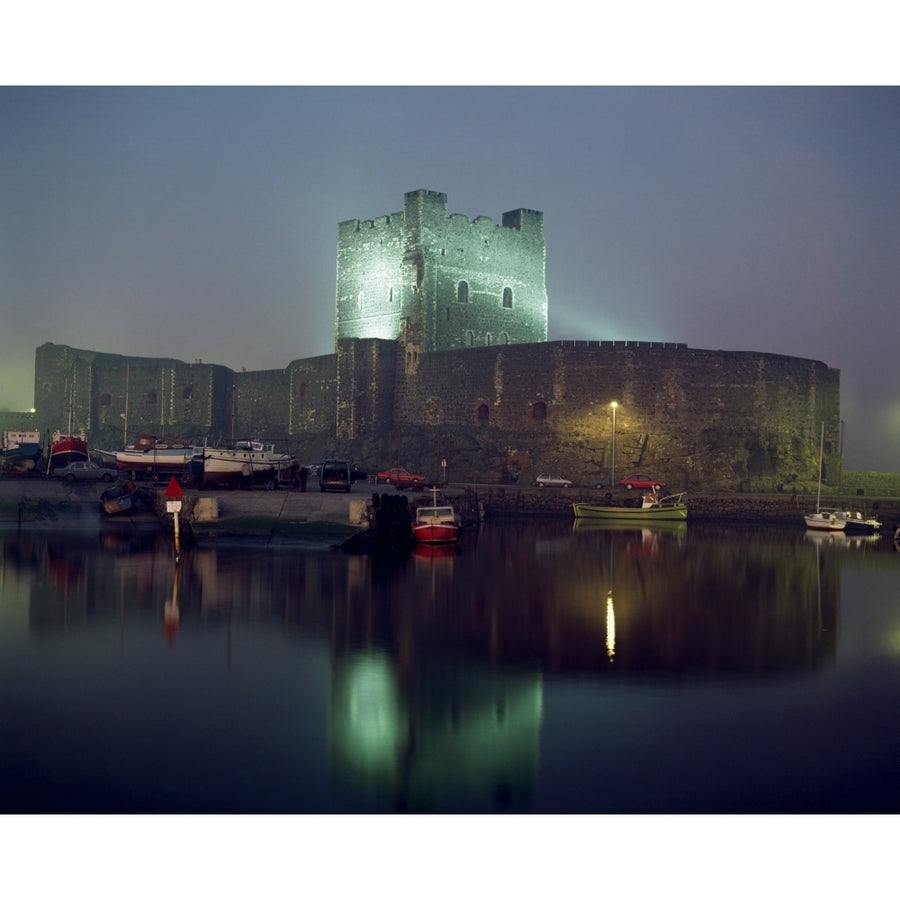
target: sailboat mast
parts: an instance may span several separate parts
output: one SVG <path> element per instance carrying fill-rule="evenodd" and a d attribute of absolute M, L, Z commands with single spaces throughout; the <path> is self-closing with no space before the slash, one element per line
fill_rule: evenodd
<path fill-rule="evenodd" d="M 823 450 L 824 448 L 824 419 L 821 424 L 819 462 L 817 488 L 817 498 L 816 511 L 818 514 L 820 507 L 821 486 L 822 478 Z"/>

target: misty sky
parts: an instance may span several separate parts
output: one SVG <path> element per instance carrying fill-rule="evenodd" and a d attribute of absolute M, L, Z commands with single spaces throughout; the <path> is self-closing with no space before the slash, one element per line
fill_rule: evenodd
<path fill-rule="evenodd" d="M 0 95 L 0 408 L 27 409 L 33 404 L 34 350 L 46 341 L 112 353 L 196 359 L 249 370 L 283 368 L 290 360 L 333 352 L 337 223 L 401 211 L 405 192 L 421 188 L 446 192 L 449 212 L 500 220 L 503 212 L 523 207 L 544 211 L 551 338 L 675 340 L 697 348 L 770 352 L 819 360 L 840 369 L 847 467 L 896 471 L 900 462 L 900 389 L 893 357 L 900 345 L 900 91 L 888 88 L 25 88 L 7 87 Z"/>

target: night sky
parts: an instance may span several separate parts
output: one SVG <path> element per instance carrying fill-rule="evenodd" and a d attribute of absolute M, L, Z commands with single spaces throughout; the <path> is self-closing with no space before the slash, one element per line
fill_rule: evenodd
<path fill-rule="evenodd" d="M 0 87 L 0 409 L 27 409 L 33 404 L 34 350 L 45 341 L 105 352 L 205 361 L 250 370 L 283 368 L 290 360 L 333 353 L 337 224 L 401 211 L 405 192 L 421 188 L 447 193 L 449 212 L 501 220 L 503 212 L 524 206 L 544 212 L 550 338 L 678 341 L 696 348 L 768 352 L 819 360 L 840 370 L 847 468 L 897 471 L 900 458 L 900 391 L 894 357 L 900 347 L 900 91 L 892 88 L 418 87 L 153 88 Z"/>

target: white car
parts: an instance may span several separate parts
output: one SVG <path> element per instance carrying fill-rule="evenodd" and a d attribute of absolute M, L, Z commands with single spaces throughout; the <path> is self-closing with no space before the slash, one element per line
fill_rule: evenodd
<path fill-rule="evenodd" d="M 569 487 L 573 485 L 572 481 L 554 473 L 542 473 L 534 480 L 534 485 L 540 487 L 548 486 Z"/>
<path fill-rule="evenodd" d="M 54 469 L 52 474 L 69 482 L 78 480 L 110 482 L 117 478 L 117 471 L 101 467 L 90 461 L 75 461 L 66 466 Z"/>

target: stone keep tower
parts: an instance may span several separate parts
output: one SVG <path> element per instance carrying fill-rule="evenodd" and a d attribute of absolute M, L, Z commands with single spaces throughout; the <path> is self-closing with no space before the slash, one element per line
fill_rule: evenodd
<path fill-rule="evenodd" d="M 336 284 L 336 343 L 345 338 L 399 339 L 406 348 L 408 366 L 419 354 L 467 347 L 545 342 L 548 334 L 548 306 L 545 278 L 545 246 L 542 212 L 522 208 L 504 214 L 499 226 L 486 216 L 470 219 L 462 214 L 447 215 L 447 194 L 418 189 L 405 195 L 403 211 L 366 221 L 352 220 L 339 223 Z"/>

